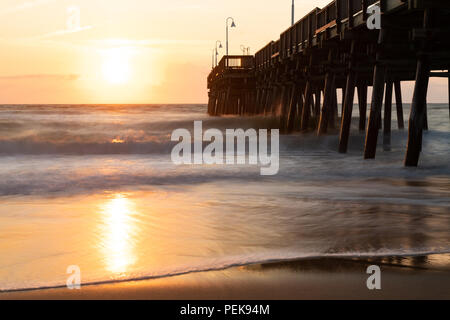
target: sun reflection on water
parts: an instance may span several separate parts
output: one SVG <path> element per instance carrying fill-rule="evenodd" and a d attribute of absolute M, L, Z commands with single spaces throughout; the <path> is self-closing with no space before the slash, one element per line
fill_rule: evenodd
<path fill-rule="evenodd" d="M 135 217 L 137 213 L 133 202 L 123 194 L 117 194 L 102 205 L 101 206 L 102 223 L 101 238 L 101 248 L 107 270 L 116 274 L 121 274 L 126 273 L 129 267 L 136 263 L 135 244 L 136 234 L 138 229 Z"/>

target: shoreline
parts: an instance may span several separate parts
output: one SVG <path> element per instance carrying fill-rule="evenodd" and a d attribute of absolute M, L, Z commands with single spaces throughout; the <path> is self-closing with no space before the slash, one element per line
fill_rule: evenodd
<path fill-rule="evenodd" d="M 419 256 L 409 257 L 401 256 L 366 258 L 322 258 L 263 263 L 232 267 L 219 270 L 201 271 L 149 279 L 119 281 L 85 285 L 79 290 L 70 290 L 65 287 L 32 289 L 16 291 L 0 292 L 0 300 L 100 300 L 106 299 L 133 300 L 220 300 L 224 299 L 239 300 L 273 300 L 348 299 L 450 299 L 450 254 L 436 254 L 428 256 Z M 377 265 L 381 267 L 382 290 L 369 290 L 365 284 L 369 276 L 366 272 L 369 265 Z"/>

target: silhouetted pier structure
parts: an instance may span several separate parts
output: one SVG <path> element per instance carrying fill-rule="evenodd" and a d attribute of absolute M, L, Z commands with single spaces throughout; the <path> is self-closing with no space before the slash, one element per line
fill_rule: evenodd
<path fill-rule="evenodd" d="M 422 146 L 422 132 L 428 128 L 426 99 L 429 77 L 446 77 L 450 80 L 450 72 L 432 72 L 432 70 L 448 70 L 450 66 L 450 0 L 335 0 L 323 9 L 316 8 L 280 35 L 280 39 L 270 42 L 253 56 L 225 56 L 212 71 L 208 78 L 209 99 L 208 112 L 212 116 L 229 115 L 278 115 L 280 119 L 280 130 L 285 133 L 314 130 L 319 134 L 325 134 L 331 128 L 337 128 L 338 114 L 337 89 L 342 89 L 343 95 L 340 117 L 339 152 L 346 153 L 348 145 L 354 98 L 357 94 L 360 115 L 359 129 L 366 132 L 364 159 L 375 158 L 379 130 L 383 128 L 384 143 L 389 145 L 391 131 L 392 95 L 396 96 L 396 108 L 399 130 L 404 128 L 401 88 L 401 81 L 415 80 L 414 92 L 409 121 L 409 132 L 405 166 L 417 166 Z M 381 12 L 381 29 L 369 29 L 366 22 L 370 17 L 366 8 L 379 5 Z M 372 86 L 372 95 L 367 125 L 366 125 L 368 86 Z M 384 113 L 382 117 L 383 98 L 385 99 Z"/>

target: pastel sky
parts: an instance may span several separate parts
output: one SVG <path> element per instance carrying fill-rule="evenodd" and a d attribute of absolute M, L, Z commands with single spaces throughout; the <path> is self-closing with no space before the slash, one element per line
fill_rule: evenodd
<path fill-rule="evenodd" d="M 279 37 L 280 32 L 290 26 L 291 0 L 82 0 L 0 0 L 0 103 L 203 103 L 207 102 L 206 78 L 211 68 L 212 51 L 217 40 L 221 40 L 225 47 L 225 20 L 229 15 L 235 18 L 237 28 L 230 31 L 230 54 L 240 54 L 241 44 L 250 47 L 252 54 L 271 40 Z M 431 81 L 429 98 L 431 102 L 447 102 L 447 82 L 440 79 Z M 296 20 L 300 18 L 315 6 L 322 7 L 330 0 L 296 1 Z M 406 91 L 405 100 L 410 99 L 410 90 Z M 405 89 L 410 89 L 410 84 L 405 84 Z"/>

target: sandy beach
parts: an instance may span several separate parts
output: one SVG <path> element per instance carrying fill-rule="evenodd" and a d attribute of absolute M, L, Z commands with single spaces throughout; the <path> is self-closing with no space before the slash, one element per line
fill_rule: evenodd
<path fill-rule="evenodd" d="M 237 267 L 220 271 L 202 272 L 166 278 L 85 286 L 78 290 L 70 290 L 66 288 L 24 291 L 0 293 L 0 300 L 23 299 L 51 300 L 56 299 L 88 299 L 167 300 L 219 300 L 223 299 L 238 300 L 249 300 L 260 299 L 264 300 L 355 299 L 371 300 L 376 299 L 450 299 L 450 280 L 449 255 L 436 255 L 427 257 L 370 259 L 325 259 L 294 261 Z M 382 290 L 368 290 L 366 284 L 368 276 L 366 273 L 367 267 L 374 264 L 379 265 L 382 271 Z"/>

